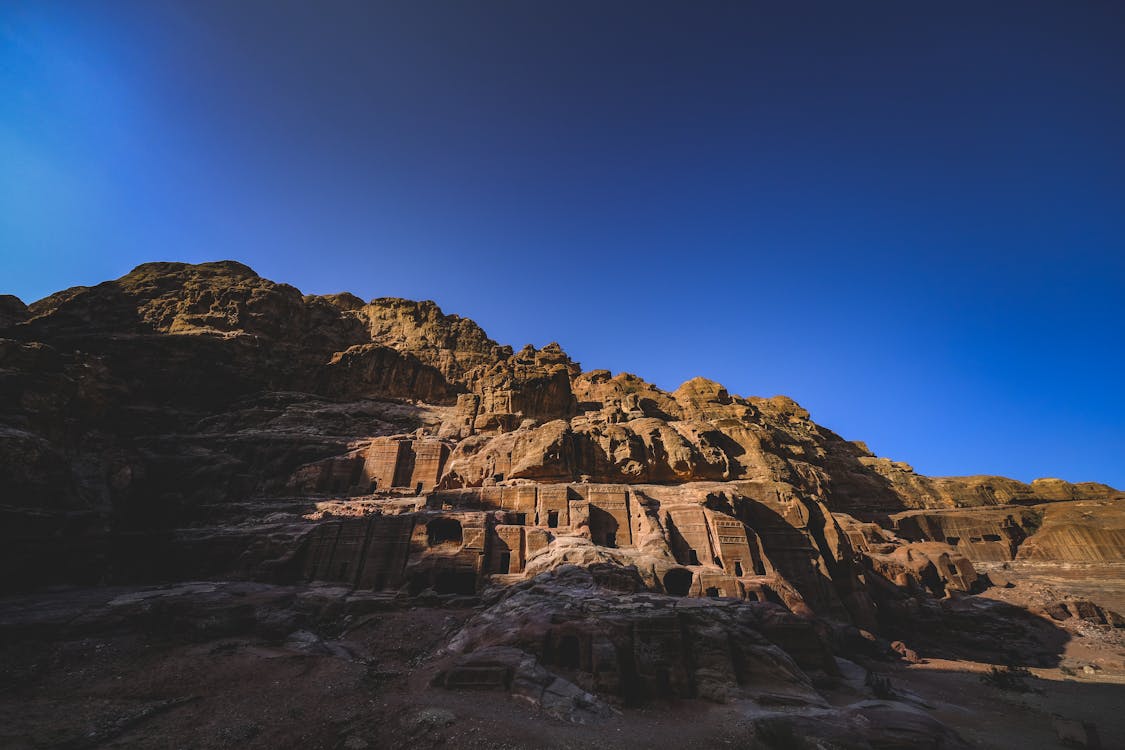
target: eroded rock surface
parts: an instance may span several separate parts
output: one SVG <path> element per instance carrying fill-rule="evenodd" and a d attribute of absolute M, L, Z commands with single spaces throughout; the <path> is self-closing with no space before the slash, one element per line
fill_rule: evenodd
<path fill-rule="evenodd" d="M 791 604 L 870 618 L 854 559 L 871 551 L 848 540 L 830 514 L 845 513 L 892 528 L 905 540 L 948 543 L 969 560 L 992 561 L 1021 557 L 1112 560 L 1122 557 L 1121 495 L 1107 486 L 1040 480 L 1028 485 L 996 477 L 927 478 L 816 425 L 805 410 L 786 397 L 744 398 L 699 377 L 668 393 L 633 375 L 583 370 L 556 344 L 517 351 L 494 342 L 472 321 L 442 312 L 434 303 L 385 298 L 366 303 L 349 294 L 315 296 L 263 279 L 242 264 L 227 261 L 207 264 L 150 263 L 111 283 L 65 290 L 27 306 L 13 297 L 3 303 L 0 384 L 3 393 L 0 468 L 4 473 L 9 587 L 70 580 L 119 580 L 166 540 L 217 522 L 229 541 L 231 524 L 277 525 L 297 505 L 310 512 L 317 501 L 369 499 L 366 507 L 386 516 L 398 497 L 420 497 L 427 510 L 512 511 L 482 523 L 476 589 L 491 575 L 513 574 L 560 540 L 579 538 L 647 564 L 654 582 L 668 564 L 691 570 L 693 592 L 745 597 L 754 588 L 730 582 L 769 574 L 778 580 L 772 590 Z M 175 564 L 143 566 L 176 578 Z M 792 537 L 766 553 L 764 540 Z M 505 551 L 520 564 L 499 563 Z"/>
<path fill-rule="evenodd" d="M 442 677 L 447 683 L 462 684 L 503 646 L 533 658 L 536 664 L 564 675 L 588 693 L 605 696 L 619 705 L 636 705 L 657 699 L 699 697 L 724 703 L 742 692 L 790 693 L 809 702 L 819 702 L 807 672 L 836 674 L 836 666 L 829 647 L 812 622 L 771 603 L 748 604 L 727 599 L 674 599 L 648 593 L 636 570 L 597 563 L 587 568 L 567 566 L 505 591 L 498 602 L 468 622 L 446 648 L 454 656 Z M 520 691 L 518 666 L 513 672 L 497 668 L 494 688 Z"/>
<path fill-rule="evenodd" d="M 932 653 L 981 653 L 996 639 L 1049 660 L 1052 635 L 1003 608 L 971 598 L 990 583 L 974 566 L 1012 561 L 1114 563 L 1125 559 L 1125 496 L 1106 485 L 1045 479 L 1026 484 L 1001 477 L 926 477 L 822 428 L 791 398 L 742 397 L 700 377 L 667 392 L 632 374 L 583 369 L 557 344 L 516 350 L 493 341 L 473 321 L 444 313 L 432 302 L 307 295 L 227 260 L 208 264 L 148 263 L 114 282 L 68 289 L 26 306 L 15 297 L 0 297 L 0 585 L 6 593 L 60 584 L 139 584 L 206 579 L 288 586 L 337 586 L 339 591 L 481 609 L 447 645 L 439 684 L 498 688 L 568 722 L 600 722 L 621 706 L 671 699 L 751 700 L 762 681 L 815 704 L 813 681 L 836 678 L 832 650 L 922 661 L 913 646 L 930 643 Z M 938 731 L 913 715 L 866 705 L 801 731 L 847 736 L 868 714 L 884 716 L 894 738 Z M 1116 615 L 1068 601 L 1043 617 L 1113 628 Z M 322 648 L 308 636 L 294 636 L 293 647 Z M 974 635 L 949 645 L 949 628 Z"/>

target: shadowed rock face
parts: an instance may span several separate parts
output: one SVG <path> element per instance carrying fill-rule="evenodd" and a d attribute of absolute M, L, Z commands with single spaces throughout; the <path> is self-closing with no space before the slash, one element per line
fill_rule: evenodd
<path fill-rule="evenodd" d="M 1121 627 L 1121 616 L 1087 599 L 1052 598 L 1038 615 L 978 593 L 991 581 L 973 566 L 1014 561 L 1119 561 L 1125 550 L 1122 496 L 1104 485 L 982 477 L 929 478 L 824 429 L 788 397 L 742 397 L 699 377 L 667 392 L 632 374 L 582 370 L 557 344 L 516 350 L 493 341 L 472 321 L 443 313 L 433 302 L 312 295 L 263 279 L 241 263 L 147 263 L 117 281 L 65 290 L 28 306 L 0 296 L 0 590 L 8 595 L 0 612 L 6 690 L 50 662 L 66 681 L 117 669 L 73 668 L 71 640 L 155 638 L 156 649 L 121 649 L 148 676 L 150 652 L 173 646 L 195 674 L 221 672 L 233 649 L 252 659 L 244 696 L 293 681 L 309 687 L 313 710 L 285 711 L 293 726 L 319 714 L 332 725 L 325 746 L 368 747 L 357 732 L 341 742 L 338 721 L 321 708 L 360 695 L 377 733 L 399 725 L 414 743 L 422 724 L 454 721 L 449 710 L 415 711 L 438 692 L 494 690 L 476 709 L 505 694 L 570 724 L 610 722 L 631 707 L 688 699 L 757 707 L 742 718 L 757 747 L 813 746 L 950 748 L 966 746 L 918 697 L 864 671 L 872 664 L 936 657 L 1056 665 L 1068 633 Z M 89 695 L 120 691 L 69 682 L 75 701 L 27 700 L 70 730 L 14 729 L 37 745 L 104 743 L 155 713 L 180 711 L 193 696 L 154 703 L 89 730 Z M 190 735 L 218 707 L 211 703 L 168 737 Z M 300 728 L 262 738 L 257 747 L 288 746 Z M 35 589 L 60 584 L 123 584 L 43 592 Z M 374 684 L 384 703 L 375 721 L 368 696 Z M 276 691 L 266 698 L 271 725 L 279 712 Z M 19 708 L 6 723 L 32 725 Z M 330 671 L 294 666 L 305 658 Z M 40 650 L 57 639 L 55 657 Z"/>
<path fill-rule="evenodd" d="M 6 327 L 21 322 L 27 318 L 29 314 L 26 306 L 19 298 L 12 295 L 0 295 L 0 327 Z"/>
<path fill-rule="evenodd" d="M 823 429 L 788 397 L 742 397 L 699 377 L 668 393 L 631 374 L 584 370 L 556 344 L 516 351 L 493 341 L 472 321 L 444 313 L 433 303 L 383 298 L 366 303 L 347 293 L 317 297 L 262 278 L 242 264 L 228 261 L 207 264 L 149 263 L 113 282 L 65 290 L 27 306 L 14 297 L 0 298 L 0 480 L 3 484 L 4 588 L 27 588 L 53 582 L 159 580 L 206 576 L 333 580 L 367 588 L 472 591 L 568 565 L 608 561 L 636 568 L 648 589 L 699 596 L 773 599 L 794 611 L 819 612 L 873 627 L 877 606 L 869 591 L 873 574 L 936 594 L 973 587 L 970 560 L 1122 558 L 1121 529 L 1101 522 L 1119 514 L 1121 493 L 1103 485 L 1040 480 L 1028 485 L 998 477 L 928 478 Z M 426 530 L 443 518 L 460 525 L 461 539 L 433 544 Z M 861 528 L 881 521 L 885 539 Z"/>
<path fill-rule="evenodd" d="M 626 706 L 661 698 L 701 697 L 723 703 L 746 691 L 782 692 L 818 703 L 808 673 L 837 674 L 835 661 L 811 621 L 792 614 L 774 603 L 749 604 L 728 600 L 672 599 L 647 593 L 633 569 L 596 564 L 584 569 L 569 565 L 514 588 L 501 600 L 471 621 L 445 648 L 452 657 L 442 677 L 448 683 L 458 683 L 488 664 L 502 665 L 515 692 L 534 686 L 534 680 L 519 680 L 520 664 L 530 656 L 535 663 L 547 667 L 589 693 L 610 696 Z"/>

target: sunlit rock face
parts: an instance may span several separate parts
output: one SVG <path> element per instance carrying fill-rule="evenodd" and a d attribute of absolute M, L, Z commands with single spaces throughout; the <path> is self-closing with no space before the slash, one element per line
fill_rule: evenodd
<path fill-rule="evenodd" d="M 1029 485 L 997 477 L 929 478 L 822 428 L 788 397 L 742 397 L 699 377 L 668 393 L 632 374 L 583 369 L 556 344 L 516 351 L 493 341 L 472 321 L 442 312 L 433 302 L 306 295 L 230 261 L 209 264 L 147 263 L 117 281 L 66 290 L 27 306 L 14 298 L 0 299 L 0 479 L 4 485 L 4 587 L 11 590 L 48 584 L 232 576 L 274 581 L 334 581 L 361 589 L 472 595 L 571 565 L 611 564 L 634 571 L 644 590 L 677 596 L 772 602 L 795 613 L 824 615 L 873 629 L 878 619 L 877 580 L 942 596 L 980 586 L 971 563 L 1020 559 L 1115 560 L 1123 558 L 1120 492 L 1102 485 L 1040 480 Z"/>

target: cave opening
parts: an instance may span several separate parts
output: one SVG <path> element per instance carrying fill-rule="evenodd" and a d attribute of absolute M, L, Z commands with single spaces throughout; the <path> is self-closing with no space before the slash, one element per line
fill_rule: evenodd
<path fill-rule="evenodd" d="M 445 518 L 431 520 L 427 525 L 427 534 L 429 546 L 435 546 L 443 544 L 461 544 L 463 539 L 462 526 L 457 520 Z"/>
<path fill-rule="evenodd" d="M 689 593 L 693 578 L 692 572 L 682 568 L 675 568 L 670 570 L 664 575 L 663 580 L 664 586 L 667 593 L 674 596 L 685 596 Z"/>
<path fill-rule="evenodd" d="M 581 653 L 580 644 L 578 637 L 574 635 L 564 635 L 559 640 L 556 652 L 556 660 L 559 667 L 571 669 L 579 669 Z"/>
<path fill-rule="evenodd" d="M 438 571 L 434 579 L 433 587 L 436 593 L 441 594 L 474 595 L 476 591 L 476 574 L 470 570 L 450 570 Z"/>

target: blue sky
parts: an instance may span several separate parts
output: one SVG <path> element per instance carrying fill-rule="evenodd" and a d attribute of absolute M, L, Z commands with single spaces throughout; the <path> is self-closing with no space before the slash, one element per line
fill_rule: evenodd
<path fill-rule="evenodd" d="M 929 474 L 999 473 L 1027 480 L 1043 475 L 1125 485 L 1125 7 L 1111 2 L 840 3 L 689 2 L 163 2 L 9 2 L 0 9 L 0 291 L 31 301 L 58 289 L 118 277 L 142 261 L 236 259 L 307 292 L 427 298 L 477 321 L 496 339 L 517 346 L 558 340 L 584 367 L 633 371 L 668 389 L 697 374 L 745 395 L 790 394 L 819 422 Z"/>

